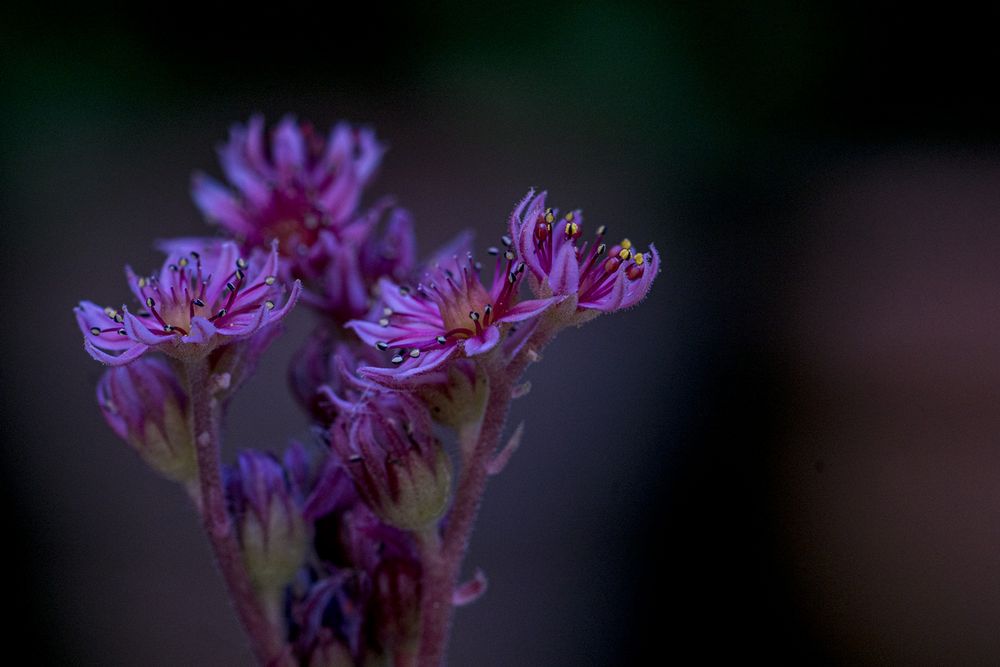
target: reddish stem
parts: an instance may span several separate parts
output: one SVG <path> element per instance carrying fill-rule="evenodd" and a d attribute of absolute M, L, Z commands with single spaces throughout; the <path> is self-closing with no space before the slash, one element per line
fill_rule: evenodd
<path fill-rule="evenodd" d="M 417 536 L 421 551 L 421 559 L 424 570 L 421 610 L 421 637 L 419 659 L 419 667 L 440 667 L 444 661 L 453 612 L 453 594 L 488 478 L 488 465 L 497 450 L 509 410 L 513 387 L 533 358 L 553 337 L 556 327 L 543 322 L 518 356 L 505 366 L 497 363 L 499 355 L 492 355 L 482 363 L 489 382 L 489 393 L 474 445 L 469 448 L 467 443 L 461 443 L 463 451 L 467 453 L 443 537 L 439 538 L 436 526 Z"/>
<path fill-rule="evenodd" d="M 225 581 L 230 598 L 248 637 L 253 651 L 261 665 L 277 666 L 291 664 L 283 642 L 274 626 L 270 623 L 251 583 L 227 508 L 221 476 L 219 421 L 219 402 L 213 397 L 207 361 L 203 359 L 186 364 L 189 397 L 193 408 L 193 433 L 196 447 L 203 526 L 211 544 L 216 561 Z"/>

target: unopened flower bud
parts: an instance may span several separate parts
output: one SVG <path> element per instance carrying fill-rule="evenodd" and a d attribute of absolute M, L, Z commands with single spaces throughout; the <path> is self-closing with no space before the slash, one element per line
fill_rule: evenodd
<path fill-rule="evenodd" d="M 465 428 L 478 428 L 488 393 L 488 387 L 485 377 L 478 364 L 469 359 L 460 359 L 454 361 L 448 368 L 446 378 L 443 382 L 428 382 L 417 387 L 417 392 L 428 406 L 434 421 L 452 428 L 461 433 Z"/>
<path fill-rule="evenodd" d="M 187 411 L 187 398 L 169 365 L 161 358 L 145 356 L 127 365 L 109 368 L 102 377 L 97 388 L 98 402 L 106 420 L 116 434 L 128 443 L 150 467 L 169 479 L 184 483 L 191 483 L 197 476 L 196 458 Z"/>
<path fill-rule="evenodd" d="M 351 477 L 360 496 L 381 519 L 395 526 L 408 530 L 419 530 L 430 526 L 442 516 L 447 506 L 451 481 L 451 463 L 440 442 L 435 436 L 426 408 L 413 395 L 381 388 L 359 379 L 345 371 L 345 382 L 366 386 L 362 400 L 349 409 L 345 402 L 337 419 L 331 428 L 331 442 Z M 331 394 L 332 401 L 338 398 Z"/>
<path fill-rule="evenodd" d="M 309 538 L 309 529 L 294 498 L 281 466 L 271 455 L 253 451 L 245 451 L 240 454 L 236 467 L 230 470 L 227 485 L 237 525 L 245 562 L 254 584 L 263 594 L 279 591 L 292 579 L 304 561 Z"/>

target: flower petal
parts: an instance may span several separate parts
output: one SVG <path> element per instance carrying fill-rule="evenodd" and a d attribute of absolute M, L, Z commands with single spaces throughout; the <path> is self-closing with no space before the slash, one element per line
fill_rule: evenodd
<path fill-rule="evenodd" d="M 238 202 L 231 193 L 215 180 L 202 173 L 196 173 L 192 179 L 191 194 L 197 206 L 209 221 L 218 223 L 225 227 L 234 234 L 244 234 L 253 231 L 253 227 L 248 223 Z"/>
<path fill-rule="evenodd" d="M 621 306 L 623 308 L 631 307 L 643 299 L 648 293 L 651 287 L 652 283 L 660 269 L 660 260 L 659 255 L 653 244 L 649 245 L 649 255 L 651 256 L 646 263 L 642 276 L 631 284 L 627 293 L 622 301 Z"/>
<path fill-rule="evenodd" d="M 509 322 L 514 322 L 526 320 L 541 314 L 551 305 L 560 300 L 554 296 L 550 298 L 532 300 L 528 300 L 520 302 L 507 311 L 498 321 Z"/>
<path fill-rule="evenodd" d="M 272 139 L 272 153 L 276 165 L 284 177 L 290 175 L 303 166 L 305 161 L 305 145 L 303 136 L 294 117 L 289 115 L 283 118 L 274 132 Z"/>
<path fill-rule="evenodd" d="M 474 336 L 469 338 L 464 341 L 464 350 L 467 356 L 473 356 L 484 353 L 490 350 L 498 344 L 500 340 L 500 332 L 498 326 L 489 326 L 478 336 Z"/>
<path fill-rule="evenodd" d="M 111 355 L 96 347 L 91 339 L 85 339 L 84 343 L 86 351 L 96 360 L 110 366 L 119 366 L 127 364 L 138 358 L 148 350 L 148 346 L 143 344 L 136 343 L 120 355 Z"/>
<path fill-rule="evenodd" d="M 457 351 L 457 345 L 452 344 L 437 350 L 425 351 L 416 359 L 408 359 L 402 366 L 394 368 L 386 368 L 367 366 L 359 369 L 358 373 L 362 376 L 389 387 L 402 388 L 410 386 L 415 382 L 422 379 L 421 376 L 438 368 L 448 360 Z"/>
<path fill-rule="evenodd" d="M 553 263 L 548 277 L 549 287 L 554 295 L 566 295 L 576 293 L 579 288 L 579 264 L 576 253 L 575 245 L 567 242 L 562 244 L 553 259 Z"/>

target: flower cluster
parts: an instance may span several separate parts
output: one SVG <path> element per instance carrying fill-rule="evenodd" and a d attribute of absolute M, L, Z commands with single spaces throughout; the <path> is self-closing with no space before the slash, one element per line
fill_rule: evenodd
<path fill-rule="evenodd" d="M 142 276 L 125 269 L 133 302 L 111 307 L 81 301 L 75 314 L 88 354 L 110 367 L 98 386 L 98 401 L 110 426 L 156 471 L 185 485 L 199 508 L 235 605 L 260 662 L 273 665 L 440 664 L 452 608 L 476 597 L 486 588 L 482 574 L 461 586 L 456 578 L 487 476 L 498 473 L 520 440 L 520 428 L 505 448 L 498 446 L 509 401 L 527 391 L 518 379 L 559 331 L 603 313 L 632 307 L 646 296 L 660 267 L 656 248 L 640 253 L 628 239 L 608 244 L 603 225 L 585 242 L 582 212 L 560 213 L 532 190 L 515 206 L 498 244 L 478 259 L 465 234 L 420 264 L 411 215 L 387 198 L 368 203 L 364 198 L 385 150 L 372 131 L 339 123 L 326 137 L 289 116 L 270 129 L 258 115 L 235 127 L 218 153 L 225 181 L 196 173 L 192 183 L 193 202 L 224 237 L 175 239 L 159 243 L 167 258 L 159 270 Z M 321 316 L 288 371 L 292 392 L 310 417 L 316 439 L 288 446 L 283 457 L 251 450 L 240 452 L 234 466 L 220 468 L 219 422 L 230 398 L 280 331 L 282 321 L 300 299 Z M 459 445 L 453 449 L 440 439 L 440 426 L 453 430 Z"/>

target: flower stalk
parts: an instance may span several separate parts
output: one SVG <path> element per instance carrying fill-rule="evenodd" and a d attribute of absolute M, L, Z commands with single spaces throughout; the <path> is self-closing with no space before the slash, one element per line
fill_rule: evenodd
<path fill-rule="evenodd" d="M 460 444 L 465 457 L 444 534 L 440 538 L 436 529 L 417 534 L 424 569 L 423 596 L 421 607 L 421 636 L 419 664 L 423 667 L 439 667 L 444 661 L 454 608 L 453 597 L 476 518 L 490 473 L 490 464 L 498 450 L 513 397 L 515 385 L 526 368 L 555 334 L 558 328 L 550 317 L 543 320 L 518 355 L 504 365 L 502 354 L 494 353 L 481 360 L 481 367 L 488 379 L 488 395 L 478 428 L 464 429 Z"/>
<path fill-rule="evenodd" d="M 284 666 L 293 664 L 286 654 L 283 643 L 275 627 L 270 621 L 257 596 L 246 568 L 227 507 L 221 473 L 220 406 L 213 393 L 207 360 L 201 359 L 185 364 L 186 377 L 193 414 L 193 436 L 196 448 L 201 505 L 200 509 L 204 529 L 211 545 L 216 562 L 222 574 L 232 603 L 249 640 L 255 656 L 262 665 Z"/>

